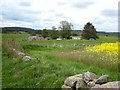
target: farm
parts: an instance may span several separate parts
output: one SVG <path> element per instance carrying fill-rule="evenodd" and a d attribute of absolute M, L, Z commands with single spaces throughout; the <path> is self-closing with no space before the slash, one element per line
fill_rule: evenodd
<path fill-rule="evenodd" d="M 65 79 L 69 76 L 89 71 L 94 73 L 100 76 L 105 74 L 109 75 L 110 79 L 110 81 L 119 81 L 120 79 L 119 77 L 120 73 L 118 68 L 120 61 L 118 57 L 118 47 L 120 43 L 118 41 L 118 37 L 114 35 L 109 35 L 108 37 L 101 35 L 99 39 L 95 40 L 44 40 L 32 41 L 28 41 L 29 34 L 24 33 L 22 34 L 2 34 L 2 83 L 2 87 L 5 88 L 57 88 L 61 88 Z M 20 58 L 16 56 L 10 48 L 14 48 L 21 51 L 30 56 L 35 58 L 29 61 L 25 61 Z"/>

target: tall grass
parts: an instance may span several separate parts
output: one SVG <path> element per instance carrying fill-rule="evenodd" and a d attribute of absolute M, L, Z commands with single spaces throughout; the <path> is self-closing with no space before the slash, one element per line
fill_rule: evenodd
<path fill-rule="evenodd" d="M 13 40 L 11 41 L 2 41 L 2 48 L 6 48 L 13 49 L 13 48 L 17 50 L 20 50 L 21 48 L 21 42 L 19 41 Z"/>
<path fill-rule="evenodd" d="M 5 56 L 12 57 L 16 54 L 13 53 L 13 49 L 20 50 L 21 50 L 21 42 L 16 40 L 12 40 L 10 41 L 2 41 L 2 56 L 4 57 Z"/>
<path fill-rule="evenodd" d="M 118 72 L 118 62 L 114 61 L 114 59 L 118 59 L 118 57 L 116 56 L 112 56 L 110 57 L 104 52 L 101 53 L 89 52 L 85 50 L 80 50 L 78 51 L 77 49 L 76 51 L 66 52 L 59 52 L 55 54 L 57 56 L 63 58 L 65 58 L 77 61 L 80 63 L 82 62 L 83 63 L 88 66 L 95 66 L 100 68 L 104 68 L 110 71 L 117 70 Z"/>

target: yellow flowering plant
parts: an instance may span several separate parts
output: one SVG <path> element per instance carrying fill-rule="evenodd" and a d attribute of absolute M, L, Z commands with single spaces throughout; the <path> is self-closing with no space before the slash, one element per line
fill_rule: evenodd
<path fill-rule="evenodd" d="M 113 60 L 118 61 L 119 61 L 118 55 L 119 53 L 119 48 L 118 48 L 120 44 L 120 42 L 115 42 L 117 43 L 105 43 L 91 47 L 86 47 L 86 51 L 90 52 L 94 52 L 99 54 L 100 53 L 105 53 L 104 57 L 103 55 L 102 57 L 103 61 L 106 56 L 113 59 Z"/>

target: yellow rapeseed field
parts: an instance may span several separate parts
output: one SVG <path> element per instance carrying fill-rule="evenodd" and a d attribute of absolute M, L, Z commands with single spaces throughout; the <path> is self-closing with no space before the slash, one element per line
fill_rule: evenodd
<path fill-rule="evenodd" d="M 119 48 L 118 50 L 118 48 L 120 44 L 120 42 L 115 42 L 117 43 L 105 43 L 91 47 L 86 47 L 86 50 L 90 52 L 94 52 L 99 54 L 100 53 L 105 53 L 105 55 L 101 57 L 105 57 L 101 59 L 104 59 L 106 56 L 112 58 L 117 61 L 118 61 Z"/>
<path fill-rule="evenodd" d="M 91 47 L 86 47 L 87 52 L 88 51 L 97 52 L 108 52 L 110 54 L 118 55 L 118 47 L 120 44 L 120 42 L 115 42 L 117 43 L 105 43 Z"/>

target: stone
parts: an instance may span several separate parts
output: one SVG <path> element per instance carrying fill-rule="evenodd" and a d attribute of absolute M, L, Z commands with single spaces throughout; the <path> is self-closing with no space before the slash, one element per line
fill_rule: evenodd
<path fill-rule="evenodd" d="M 25 53 L 20 52 L 18 53 L 17 53 L 20 58 L 23 58 L 25 55 Z"/>
<path fill-rule="evenodd" d="M 14 51 L 16 51 L 16 49 L 11 49 Z"/>
<path fill-rule="evenodd" d="M 116 81 L 112 82 L 109 82 L 105 84 L 102 84 L 101 87 L 104 88 L 116 88 L 117 90 L 120 89 L 120 81 Z"/>
<path fill-rule="evenodd" d="M 100 86 L 102 86 L 98 84 L 94 84 L 96 85 L 92 87 L 88 90 L 100 90 Z"/>
<path fill-rule="evenodd" d="M 86 84 L 89 83 L 89 82 L 95 80 L 93 79 L 97 79 L 97 75 L 93 74 L 95 73 L 90 72 L 86 72 L 84 73 L 83 74 L 83 79 Z"/>
<path fill-rule="evenodd" d="M 62 90 L 83 90 L 81 89 L 90 90 L 120 90 L 120 81 L 108 82 L 109 80 L 109 75 L 104 75 L 98 78 L 99 77 L 95 74 L 90 72 L 86 72 L 82 74 L 76 74 L 78 75 L 71 76 L 65 79 L 64 84 L 62 87 Z"/>
<path fill-rule="evenodd" d="M 21 58 L 23 58 L 25 55 L 25 53 L 18 51 L 15 49 L 13 49 L 13 50 L 15 54 L 16 55 L 20 57 Z"/>
<path fill-rule="evenodd" d="M 73 76 L 76 77 L 82 78 L 83 77 L 82 74 L 77 74 Z"/>
<path fill-rule="evenodd" d="M 112 82 L 109 82 L 105 84 L 99 85 L 98 84 L 91 88 L 89 89 L 92 90 L 120 90 L 120 81 L 116 81 Z"/>
<path fill-rule="evenodd" d="M 104 75 L 100 77 L 99 77 L 95 83 L 98 84 L 103 84 L 108 82 L 109 80 L 109 76 L 108 75 Z"/>
<path fill-rule="evenodd" d="M 89 82 L 87 84 L 88 87 L 92 87 L 95 86 L 95 82 L 93 81 Z"/>
<path fill-rule="evenodd" d="M 25 61 L 33 60 L 32 59 L 32 57 L 28 56 L 24 56 L 23 59 Z"/>
<path fill-rule="evenodd" d="M 76 89 L 82 88 L 84 83 L 83 79 L 81 78 L 80 77 L 77 81 L 76 85 Z"/>
<path fill-rule="evenodd" d="M 75 87 L 75 86 L 77 82 L 77 80 L 78 78 L 73 77 L 75 76 L 71 76 L 67 78 L 66 79 L 64 82 L 64 84 L 70 86 L 71 87 Z"/>
<path fill-rule="evenodd" d="M 64 85 L 60 88 L 62 88 L 62 90 L 72 90 L 72 88 L 70 86 Z"/>
<path fill-rule="evenodd" d="M 16 55 L 20 58 L 22 58 L 22 60 L 27 61 L 29 61 L 33 59 L 37 59 L 35 58 L 30 57 L 32 56 L 28 56 L 24 53 L 15 49 L 12 49 L 15 54 Z"/>
<path fill-rule="evenodd" d="M 77 88 L 75 87 L 80 88 L 81 87 L 83 83 L 84 83 L 82 78 L 75 76 L 71 76 L 67 78 L 66 79 L 64 82 L 64 84 L 73 88 Z"/>

